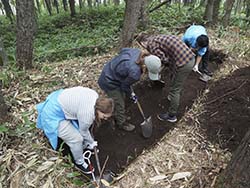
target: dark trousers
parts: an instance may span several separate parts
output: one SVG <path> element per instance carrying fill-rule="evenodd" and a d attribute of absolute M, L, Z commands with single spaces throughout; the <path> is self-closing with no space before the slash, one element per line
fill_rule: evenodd
<path fill-rule="evenodd" d="M 183 86 L 195 63 L 195 58 L 193 58 L 190 62 L 184 65 L 183 67 L 177 68 L 177 73 L 173 77 L 171 80 L 170 86 L 170 90 L 168 95 L 170 100 L 170 105 L 168 111 L 169 114 L 172 115 L 176 115 L 179 105 L 180 99 L 180 95 L 183 88 Z"/>
<path fill-rule="evenodd" d="M 125 109 L 125 100 L 126 94 L 119 89 L 114 90 L 106 91 L 107 96 L 113 99 L 114 101 L 115 106 L 114 111 L 114 118 L 117 126 L 121 128 L 126 120 Z"/>
<path fill-rule="evenodd" d="M 201 63 L 199 65 L 199 71 L 203 73 L 207 72 L 205 71 L 208 70 L 208 66 L 209 56 L 209 47 L 207 47 L 207 49 L 206 53 L 202 56 Z"/>

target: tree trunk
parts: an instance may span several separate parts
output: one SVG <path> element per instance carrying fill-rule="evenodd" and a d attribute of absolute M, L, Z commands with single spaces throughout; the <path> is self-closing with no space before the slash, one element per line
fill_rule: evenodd
<path fill-rule="evenodd" d="M 76 15 L 75 4 L 75 0 L 69 0 L 70 9 L 71 15 L 71 17 L 74 17 Z"/>
<path fill-rule="evenodd" d="M 104 0 L 103 1 L 104 6 L 107 6 L 107 2 L 108 1 Z"/>
<path fill-rule="evenodd" d="M 221 0 L 215 0 L 213 8 L 212 19 L 212 23 L 214 24 L 218 23 L 219 12 Z"/>
<path fill-rule="evenodd" d="M 58 0 L 54 0 L 53 5 L 55 6 L 57 13 L 58 15 L 59 13 L 59 7 Z"/>
<path fill-rule="evenodd" d="M 242 6 L 242 2 L 243 4 L 242 0 L 237 0 L 236 3 L 234 14 L 236 15 L 236 14 L 241 12 Z"/>
<path fill-rule="evenodd" d="M 36 5 L 39 15 L 41 12 L 41 6 L 39 0 L 36 0 Z"/>
<path fill-rule="evenodd" d="M 250 18 L 250 0 L 246 0 L 246 18 Z"/>
<path fill-rule="evenodd" d="M 92 0 L 87 0 L 88 6 L 89 7 L 91 8 L 92 6 Z"/>
<path fill-rule="evenodd" d="M 210 23 L 213 21 L 213 14 L 214 4 L 215 0 L 209 0 L 211 1 L 207 1 L 205 12 L 204 17 L 205 20 Z"/>
<path fill-rule="evenodd" d="M 7 17 L 10 19 L 11 23 L 13 23 L 13 13 L 11 7 L 9 3 L 9 0 L 2 0 L 2 3 Z"/>
<path fill-rule="evenodd" d="M 237 149 L 234 153 L 232 158 L 225 170 L 220 177 L 216 183 L 216 187 L 221 188 L 249 188 L 250 186 L 250 135 L 250 130 L 249 130 L 244 137 L 241 142 Z"/>
<path fill-rule="evenodd" d="M 3 66 L 7 64 L 8 60 L 6 53 L 4 49 L 4 47 L 2 42 L 0 39 L 0 66 Z"/>
<path fill-rule="evenodd" d="M 118 6 L 120 4 L 120 0 L 113 0 L 115 6 Z"/>
<path fill-rule="evenodd" d="M 7 114 L 8 111 L 8 107 L 5 102 L 3 97 L 2 90 L 2 84 L 0 80 L 0 124 L 1 124 L 5 121 Z"/>
<path fill-rule="evenodd" d="M 147 6 L 149 2 L 149 0 L 143 0 L 140 10 L 139 22 L 139 26 L 143 28 L 144 31 L 147 27 L 149 23 L 149 15 L 148 17 L 149 13 L 147 9 Z"/>
<path fill-rule="evenodd" d="M 66 10 L 67 12 L 68 8 L 67 0 L 63 0 L 62 2 L 63 4 L 63 8 L 65 12 Z"/>
<path fill-rule="evenodd" d="M 222 19 L 222 23 L 224 27 L 227 27 L 229 25 L 230 21 L 231 12 L 233 7 L 233 5 L 235 1 L 236 0 L 226 0 L 225 5 L 223 18 Z"/>
<path fill-rule="evenodd" d="M 83 0 L 79 0 L 79 6 L 80 10 L 81 10 L 83 6 L 82 1 Z"/>
<path fill-rule="evenodd" d="M 17 64 L 20 68 L 29 69 L 27 68 L 32 68 L 33 54 L 33 47 L 34 33 L 36 29 L 35 13 L 34 10 L 35 9 L 33 0 L 16 0 L 17 21 L 16 50 L 16 58 Z"/>
<path fill-rule="evenodd" d="M 144 0 L 139 0 L 135 1 L 131 0 L 126 0 L 125 15 L 124 19 L 122 32 L 121 39 L 121 43 L 120 47 L 127 47 L 131 46 L 133 39 L 134 34 L 137 28 L 138 19 L 140 14 L 140 9 L 142 5 L 143 1 Z"/>
<path fill-rule="evenodd" d="M 52 15 L 52 11 L 51 2 L 50 0 L 45 0 L 46 7 L 48 11 L 50 16 Z"/>

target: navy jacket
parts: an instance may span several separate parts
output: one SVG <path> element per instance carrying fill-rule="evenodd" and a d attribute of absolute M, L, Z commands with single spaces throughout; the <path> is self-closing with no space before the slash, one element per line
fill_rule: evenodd
<path fill-rule="evenodd" d="M 140 66 L 136 63 L 139 57 L 141 52 L 139 49 L 133 48 L 123 48 L 117 56 L 112 59 L 107 63 L 105 65 L 99 78 L 98 83 L 101 89 L 105 91 L 111 91 L 109 90 L 119 89 L 129 95 L 131 94 L 130 85 L 140 80 L 141 74 L 142 74 Z"/>

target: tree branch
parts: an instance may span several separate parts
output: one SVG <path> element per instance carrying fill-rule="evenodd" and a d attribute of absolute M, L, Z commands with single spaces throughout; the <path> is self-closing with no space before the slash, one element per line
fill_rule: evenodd
<path fill-rule="evenodd" d="M 168 0 L 164 1 L 155 7 L 150 10 L 149 9 L 149 13 L 150 13 L 156 10 L 165 4 L 172 2 L 170 1 L 172 0 Z"/>

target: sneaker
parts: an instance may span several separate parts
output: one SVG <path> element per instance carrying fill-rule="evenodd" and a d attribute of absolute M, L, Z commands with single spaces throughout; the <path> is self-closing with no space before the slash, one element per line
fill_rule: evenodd
<path fill-rule="evenodd" d="M 128 123 L 124 123 L 124 124 L 121 128 L 126 131 L 130 132 L 134 130 L 135 129 L 135 125 Z"/>
<path fill-rule="evenodd" d="M 163 113 L 158 115 L 157 114 L 158 119 L 162 121 L 176 122 L 177 120 L 176 116 L 171 116 L 167 113 Z"/>
<path fill-rule="evenodd" d="M 84 164 L 75 164 L 76 168 L 85 174 L 92 174 L 90 173 L 94 172 L 94 168 L 93 167 L 91 168 L 89 167 L 91 166 L 86 163 L 82 163 Z"/>

